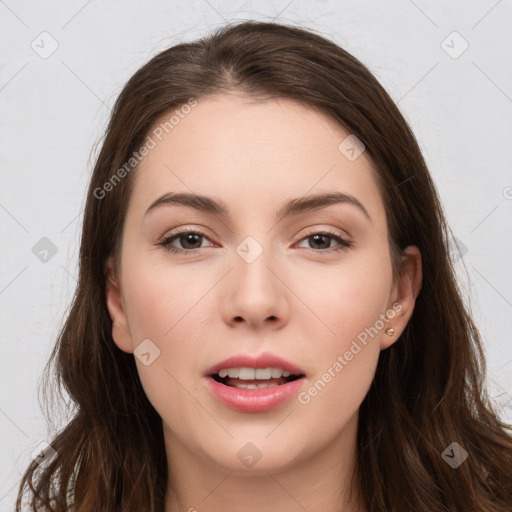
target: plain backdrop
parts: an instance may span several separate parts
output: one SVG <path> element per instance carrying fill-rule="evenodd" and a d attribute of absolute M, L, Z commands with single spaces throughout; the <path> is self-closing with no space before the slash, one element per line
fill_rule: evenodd
<path fill-rule="evenodd" d="M 25 469 L 35 448 L 51 436 L 37 396 L 42 371 L 63 321 L 76 284 L 78 247 L 85 191 L 99 142 L 114 100 L 129 77 L 154 54 L 174 44 L 204 36 L 226 22 L 250 19 L 281 22 L 310 28 L 338 43 L 366 64 L 398 104 L 416 134 L 439 191 L 456 241 L 458 278 L 486 346 L 489 388 L 507 422 L 512 424 L 512 228 L 512 2 L 508 0 L 452 1 L 395 0 L 386 2 L 353 0 L 196 1 L 98 1 L 37 2 L 0 0 L 0 226 L 1 248 L 0 283 L 1 330 L 0 377 L 0 511 L 11 511 L 21 473 Z"/>

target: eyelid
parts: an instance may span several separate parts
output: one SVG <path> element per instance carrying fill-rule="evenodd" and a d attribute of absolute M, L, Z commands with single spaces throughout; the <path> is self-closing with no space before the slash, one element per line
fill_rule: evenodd
<path fill-rule="evenodd" d="M 323 233 L 342 238 L 348 242 L 352 242 L 352 238 L 350 234 L 346 231 L 339 228 L 334 228 L 330 227 L 324 228 L 318 227 L 318 225 L 314 225 L 306 228 L 306 233 L 301 235 L 300 240 L 310 235 Z"/>
<path fill-rule="evenodd" d="M 159 241 L 162 241 L 178 235 L 189 233 L 199 234 L 206 238 L 211 239 L 210 235 L 207 232 L 207 228 L 199 225 L 187 225 L 187 226 L 175 228 L 168 231 L 161 237 L 160 236 Z"/>

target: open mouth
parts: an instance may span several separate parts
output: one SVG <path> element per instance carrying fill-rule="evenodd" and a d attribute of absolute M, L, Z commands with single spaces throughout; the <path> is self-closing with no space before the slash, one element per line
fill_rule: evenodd
<path fill-rule="evenodd" d="M 268 368 L 257 372 L 253 369 L 249 369 L 241 368 L 242 369 L 225 370 L 209 376 L 216 381 L 226 386 L 244 389 L 260 389 L 278 386 L 292 382 L 303 377 L 303 374 L 299 375 L 292 374 L 276 368 Z"/>
<path fill-rule="evenodd" d="M 247 358 L 237 357 L 218 364 L 208 370 L 205 374 L 206 389 L 223 405 L 238 412 L 254 414 L 268 412 L 283 405 L 300 391 L 306 382 L 306 375 L 303 370 L 288 362 L 275 357 L 267 357 L 265 362 Z M 266 366 L 270 363 L 278 363 L 273 366 Z M 286 370 L 279 366 L 285 366 Z"/>

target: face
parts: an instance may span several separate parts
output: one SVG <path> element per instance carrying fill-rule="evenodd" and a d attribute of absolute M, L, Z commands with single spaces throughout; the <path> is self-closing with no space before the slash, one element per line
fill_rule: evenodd
<path fill-rule="evenodd" d="M 166 441 L 225 469 L 250 470 L 244 455 L 262 456 L 252 470 L 276 471 L 307 460 L 342 438 L 357 421 L 358 409 L 370 386 L 381 351 L 393 343 L 403 331 L 413 307 L 411 276 L 419 257 L 412 247 L 406 251 L 412 266 L 407 278 L 393 279 L 385 210 L 372 163 L 364 150 L 357 159 L 347 148 L 349 132 L 307 106 L 285 99 L 262 101 L 226 95 L 203 99 L 167 133 L 159 131 L 154 146 L 138 167 L 124 225 L 120 267 L 107 283 L 107 303 L 113 322 L 113 337 L 120 350 L 133 352 L 144 391 L 163 420 Z M 197 208 L 177 202 L 157 200 L 170 193 L 204 195 L 223 206 L 225 211 Z M 305 197 L 338 194 L 338 200 L 303 209 Z M 223 369 L 232 371 L 219 383 L 210 375 Z M 239 385 L 272 384 L 264 389 L 239 389 Z M 290 377 L 279 372 L 290 365 Z M 235 356 L 248 356 L 244 359 L 223 362 Z M 284 208 L 293 199 L 296 208 Z M 395 334 L 385 334 L 393 326 Z"/>

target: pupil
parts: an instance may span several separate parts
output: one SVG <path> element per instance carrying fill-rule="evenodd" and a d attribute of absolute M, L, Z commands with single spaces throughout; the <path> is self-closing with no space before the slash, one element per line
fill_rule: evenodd
<path fill-rule="evenodd" d="M 322 238 L 327 241 L 327 245 L 325 244 L 324 243 L 322 248 L 329 248 L 329 242 L 328 237 L 327 237 L 324 235 L 314 235 L 309 239 L 313 239 L 315 244 L 317 242 L 319 238 Z M 321 243 L 320 245 L 322 245 Z"/>
<path fill-rule="evenodd" d="M 196 238 L 202 236 L 196 233 L 190 233 L 188 234 L 184 235 L 181 237 L 182 241 L 181 239 L 182 243 L 185 239 L 185 243 L 182 245 L 186 248 L 191 248 L 186 246 L 189 244 L 189 239 L 196 237 Z M 194 244 L 194 241 L 191 241 L 192 245 Z M 197 244 L 197 239 L 196 242 Z"/>

